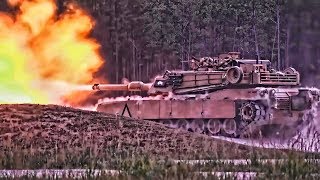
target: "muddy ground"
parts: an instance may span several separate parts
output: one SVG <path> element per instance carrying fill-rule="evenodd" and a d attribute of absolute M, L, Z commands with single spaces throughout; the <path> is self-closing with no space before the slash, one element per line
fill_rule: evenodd
<path fill-rule="evenodd" d="M 32 148 L 32 152 L 49 152 L 66 149 L 76 152 L 89 148 L 98 154 L 103 151 L 121 151 L 140 152 L 145 154 L 175 158 L 241 158 L 250 158 L 257 155 L 261 158 L 275 158 L 280 157 L 285 158 L 288 154 L 289 150 L 266 149 L 258 148 L 217 140 L 207 136 L 179 130 L 171 129 L 161 124 L 147 121 L 142 121 L 119 117 L 117 118 L 113 115 L 64 107 L 55 105 L 15 104 L 11 105 L 0 105 L 0 151 L 15 149 L 27 150 Z"/>

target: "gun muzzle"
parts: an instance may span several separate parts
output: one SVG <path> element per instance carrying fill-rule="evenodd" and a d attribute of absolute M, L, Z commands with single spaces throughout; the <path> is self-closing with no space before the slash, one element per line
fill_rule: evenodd
<path fill-rule="evenodd" d="M 93 90 L 101 90 L 99 88 L 99 84 L 94 84 L 92 87 Z"/>

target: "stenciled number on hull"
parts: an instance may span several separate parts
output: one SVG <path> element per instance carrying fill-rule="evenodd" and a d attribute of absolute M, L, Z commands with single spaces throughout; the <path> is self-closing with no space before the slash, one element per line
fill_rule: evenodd
<path fill-rule="evenodd" d="M 123 116 L 125 116 L 132 117 L 131 113 L 127 104 L 128 103 L 126 103 L 121 114 Z M 126 113 L 127 111 L 127 115 L 125 115 Z"/>

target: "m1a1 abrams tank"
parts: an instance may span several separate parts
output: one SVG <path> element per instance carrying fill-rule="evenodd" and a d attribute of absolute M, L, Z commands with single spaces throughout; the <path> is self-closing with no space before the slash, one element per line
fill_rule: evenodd
<path fill-rule="evenodd" d="M 130 98 L 102 103 L 98 105 L 97 110 L 104 112 L 118 114 L 131 117 L 137 119 L 149 120 L 163 123 L 173 128 L 179 128 L 199 133 L 205 133 L 211 135 L 234 137 L 245 137 L 249 136 L 254 137 L 258 135 L 267 136 L 273 135 L 288 136 L 292 136 L 301 128 L 311 123 L 314 114 L 313 110 L 319 100 L 319 90 L 300 87 L 300 75 L 294 68 L 287 68 L 282 72 L 273 70 L 269 60 L 261 60 L 239 59 L 239 53 L 233 52 L 228 54 L 221 55 L 217 58 L 211 58 L 207 57 L 199 59 L 193 58 L 190 62 L 191 70 L 185 71 L 166 71 L 162 76 L 155 78 L 154 82 L 146 84 L 140 81 L 132 82 L 125 84 L 97 84 L 93 85 L 93 90 L 98 90 L 111 91 L 115 90 L 122 91 L 147 91 L 150 96 L 145 98 Z"/>

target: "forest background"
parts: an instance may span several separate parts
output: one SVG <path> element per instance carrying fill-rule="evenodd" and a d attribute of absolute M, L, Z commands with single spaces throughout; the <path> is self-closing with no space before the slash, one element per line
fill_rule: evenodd
<path fill-rule="evenodd" d="M 106 60 L 105 66 L 97 75 L 104 76 L 112 83 L 120 83 L 124 77 L 130 80 L 140 80 L 148 82 L 155 76 L 162 73 L 167 69 L 186 69 L 186 65 L 181 62 L 193 57 L 216 56 L 220 53 L 232 51 L 240 51 L 245 58 L 271 59 L 274 68 L 281 69 L 292 66 L 301 72 L 303 84 L 311 86 L 320 86 L 316 83 L 320 80 L 320 72 L 318 68 L 320 64 L 320 0 L 73 0 L 88 11 L 96 21 L 96 25 L 92 35 L 101 43 L 101 53 Z M 0 1 L 0 11 L 13 11 L 5 1 Z M 62 12 L 69 0 L 56 0 L 58 4 L 58 9 Z"/>

